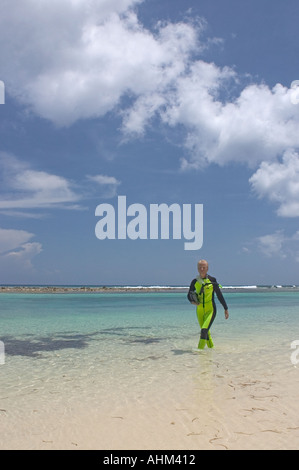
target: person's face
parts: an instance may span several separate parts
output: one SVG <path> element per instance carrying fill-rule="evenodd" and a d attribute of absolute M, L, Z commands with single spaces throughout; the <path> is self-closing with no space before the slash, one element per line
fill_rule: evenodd
<path fill-rule="evenodd" d="M 208 263 L 203 261 L 198 263 L 198 271 L 201 277 L 201 278 L 205 278 L 208 271 Z"/>

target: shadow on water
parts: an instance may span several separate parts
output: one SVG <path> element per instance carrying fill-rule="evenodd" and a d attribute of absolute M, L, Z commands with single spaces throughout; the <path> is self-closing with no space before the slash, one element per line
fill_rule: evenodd
<path fill-rule="evenodd" d="M 126 332 L 132 330 L 140 330 L 141 328 L 139 327 L 132 327 L 128 326 L 126 327 L 121 327 L 105 328 L 98 332 L 98 334 L 105 335 L 119 336 L 123 336 L 126 335 Z M 151 329 L 151 327 L 142 327 L 142 331 L 143 330 L 147 329 Z"/>
<path fill-rule="evenodd" d="M 35 358 L 41 358 L 43 357 L 42 353 L 72 348 L 77 349 L 83 349 L 87 347 L 89 342 L 96 333 L 86 334 L 87 335 L 79 334 L 66 335 L 66 334 L 53 336 L 53 335 L 31 338 L 27 337 L 21 339 L 10 336 L 2 337 L 1 338 L 5 345 L 5 354 L 12 356 L 25 356 Z"/>
<path fill-rule="evenodd" d="M 134 335 L 130 334 L 130 330 L 148 330 L 152 327 L 115 327 L 113 328 L 109 328 L 101 330 L 99 334 L 103 335 L 120 336 L 122 341 L 126 344 L 136 344 L 140 343 L 144 344 L 148 344 L 159 343 L 166 338 L 149 336 L 139 335 Z"/>
<path fill-rule="evenodd" d="M 173 349 L 170 351 L 175 355 L 193 354 L 196 354 L 196 351 L 193 351 L 189 349 L 189 350 Z"/>
<path fill-rule="evenodd" d="M 130 335 L 127 330 L 135 329 L 133 327 L 123 328 L 118 326 L 117 328 L 105 329 L 91 333 L 86 334 L 82 334 L 70 332 L 58 333 L 54 335 L 43 336 L 27 335 L 26 336 L 17 338 L 10 335 L 4 336 L 0 338 L 5 346 L 5 354 L 9 356 L 21 356 L 35 358 L 40 358 L 44 357 L 44 353 L 67 349 L 83 349 L 88 347 L 91 341 L 100 341 L 104 340 L 103 336 L 119 336 L 122 342 L 126 344 L 143 344 L 148 345 L 160 342 L 163 338 L 138 335 Z"/>
<path fill-rule="evenodd" d="M 137 337 L 128 338 L 123 340 L 126 344 L 136 344 L 140 343 L 145 344 L 152 344 L 161 342 L 163 339 L 164 338 L 146 337 L 137 336 Z"/>

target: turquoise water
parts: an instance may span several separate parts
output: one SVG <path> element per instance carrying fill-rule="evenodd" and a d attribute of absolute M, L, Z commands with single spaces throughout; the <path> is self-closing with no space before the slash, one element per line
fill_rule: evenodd
<path fill-rule="evenodd" d="M 194 350 L 197 346 L 200 332 L 194 307 L 189 304 L 184 293 L 163 293 L 53 294 L 1 294 L 0 299 L 0 339 L 5 345 L 5 365 L 0 366 L 2 389 L 7 381 L 8 369 L 11 373 L 10 385 L 14 384 L 14 376 L 20 376 L 27 370 L 26 381 L 30 380 L 31 371 L 37 372 L 41 368 L 43 374 L 60 375 L 67 366 L 69 373 L 76 377 L 90 368 L 95 374 L 113 374 L 120 378 L 133 368 L 136 373 L 136 364 L 148 365 L 147 373 L 151 376 L 150 365 L 153 375 L 175 365 L 183 371 L 187 363 L 193 360 Z M 211 331 L 215 346 L 213 352 L 215 360 L 225 360 L 233 369 L 239 360 L 258 360 L 261 364 L 285 367 L 290 365 L 290 346 L 292 341 L 299 339 L 299 292 L 272 292 L 268 293 L 227 293 L 225 297 L 229 306 L 230 318 L 225 321 L 222 306 L 217 302 L 218 312 Z M 55 365 L 55 370 L 48 368 L 49 364 Z"/>
<path fill-rule="evenodd" d="M 48 294 L 0 294 L 0 338 L 5 344 L 5 360 L 10 364 L 14 357 L 23 357 L 35 359 L 44 359 L 59 351 L 72 354 L 76 351 L 87 353 L 96 349 L 106 355 L 107 348 L 117 351 L 121 347 L 124 361 L 127 355 L 138 353 L 141 348 L 153 354 L 160 350 L 175 353 L 176 349 L 190 351 L 197 346 L 200 331 L 196 319 L 195 308 L 188 303 L 185 293 L 168 293 Z M 211 331 L 216 348 L 227 351 L 232 344 L 242 350 L 242 343 L 250 341 L 252 348 L 263 343 L 269 345 L 272 341 L 279 342 L 275 347 L 288 347 L 292 341 L 299 338 L 299 292 L 248 293 L 226 293 L 225 297 L 229 306 L 230 319 L 225 321 L 222 306 L 217 303 L 217 316 Z"/>
<path fill-rule="evenodd" d="M 74 426 L 79 428 L 83 416 L 90 415 L 109 416 L 113 419 L 130 407 L 139 406 L 156 416 L 164 416 L 170 422 L 167 414 L 186 408 L 186 401 L 200 408 L 203 394 L 207 394 L 214 411 L 224 413 L 229 403 L 237 403 L 234 399 L 235 390 L 243 391 L 248 387 L 248 400 L 254 401 L 252 409 L 256 409 L 260 394 L 271 388 L 268 399 L 273 409 L 267 418 L 276 414 L 276 404 L 272 404 L 273 396 L 285 397 L 285 383 L 290 389 L 289 396 L 297 395 L 299 383 L 299 370 L 291 361 L 291 343 L 299 338 L 299 292 L 233 292 L 224 294 L 229 307 L 230 319 L 225 320 L 222 306 L 217 302 L 218 313 L 211 331 L 215 346 L 213 350 L 196 351 L 200 332 L 194 305 L 190 305 L 184 293 L 127 293 L 23 294 L 1 293 L 0 298 L 0 339 L 5 347 L 5 363 L 0 366 L 0 448 L 9 448 L 12 442 L 25 442 L 24 448 L 41 445 L 36 441 L 38 434 L 46 436 L 42 442 L 47 442 L 47 434 L 59 435 L 58 419 L 62 428 L 64 420 L 76 419 Z M 291 416 L 284 426 L 286 431 L 295 425 L 291 420 L 296 414 L 294 397 L 278 416 Z M 31 435 L 27 436 L 28 422 L 32 422 Z M 193 414 L 189 419 L 191 427 L 196 424 Z M 233 433 L 236 423 L 232 423 L 229 433 Z M 247 402 L 243 409 L 249 410 Z"/>

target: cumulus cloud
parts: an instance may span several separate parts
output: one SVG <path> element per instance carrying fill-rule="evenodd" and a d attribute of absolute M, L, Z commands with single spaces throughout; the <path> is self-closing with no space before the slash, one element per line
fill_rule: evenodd
<path fill-rule="evenodd" d="M 277 256 L 284 258 L 286 256 L 282 249 L 286 239 L 284 235 L 283 231 L 279 230 L 272 234 L 268 234 L 257 238 L 258 247 L 261 252 L 268 257 Z"/>
<path fill-rule="evenodd" d="M 183 166 L 200 166 L 204 163 L 214 162 L 224 164 L 233 161 L 244 161 L 252 166 L 272 158 L 290 147 L 294 148 L 299 145 L 298 125 L 299 117 L 299 107 L 294 105 L 292 97 L 295 90 L 278 85 L 271 89 L 265 85 L 253 84 L 247 86 L 234 98 L 226 91 L 233 88 L 240 82 L 237 73 L 229 67 L 221 67 L 198 59 L 200 53 L 213 39 L 201 40 L 205 22 L 198 18 L 175 22 L 158 22 L 154 31 L 147 30 L 140 21 L 134 9 L 142 0 L 54 0 L 50 2 L 39 0 L 7 0 L 3 6 L 0 22 L 0 59 L 1 71 L 9 92 L 31 108 L 34 112 L 58 125 L 70 125 L 79 119 L 99 117 L 116 109 L 124 119 L 122 129 L 125 135 L 142 135 L 151 119 L 157 115 L 167 126 L 183 125 L 187 131 L 185 145 L 191 155 L 183 161 Z M 121 101 L 124 96 L 129 97 L 129 104 L 125 107 Z"/>
<path fill-rule="evenodd" d="M 293 260 L 299 263 L 299 231 L 297 231 L 292 235 L 286 235 L 284 230 L 278 230 L 273 233 L 268 234 L 258 237 L 254 241 L 254 245 L 258 250 L 260 252 L 267 257 L 270 258 L 276 257 L 282 259 L 288 258 Z"/>
<path fill-rule="evenodd" d="M 263 162 L 253 176 L 249 180 L 255 193 L 260 197 L 265 197 L 279 205 L 277 212 L 278 215 L 285 217 L 299 217 L 299 155 L 297 152 L 288 150 L 284 154 L 281 161 L 267 162 Z"/>
<path fill-rule="evenodd" d="M 17 249 L 19 250 L 12 251 L 8 253 L 2 259 L 5 263 L 5 258 L 11 263 L 18 267 L 26 270 L 33 268 L 32 262 L 32 258 L 39 254 L 42 250 L 42 245 L 37 242 L 33 242 L 24 244 Z"/>
<path fill-rule="evenodd" d="M 298 174 L 295 155 L 299 145 L 299 108 L 294 97 L 294 88 L 276 84 L 273 88 L 257 83 L 242 84 L 242 80 L 235 70 L 200 60 L 200 54 L 208 44 L 220 42 L 214 38 L 203 40 L 204 21 L 198 18 L 175 22 L 160 22 L 150 31 L 139 20 L 137 7 L 143 0 L 18 0 L 4 0 L 0 20 L 0 65 L 7 92 L 23 103 L 35 113 L 59 126 L 69 126 L 80 119 L 99 118 L 112 111 L 122 117 L 122 132 L 125 138 L 142 136 L 155 117 L 166 126 L 179 126 L 185 133 L 181 169 L 199 168 L 212 163 L 224 165 L 234 162 L 246 164 L 255 172 L 250 182 L 257 194 L 279 204 L 278 214 L 282 216 L 299 216 L 299 199 L 295 177 L 288 180 L 287 175 L 293 171 Z M 27 179 L 35 192 L 22 203 L 30 206 L 38 198 L 44 205 L 51 199 L 51 204 L 74 203 L 77 197 L 70 182 L 60 177 L 27 170 Z M 279 170 L 284 175 L 277 184 L 287 195 L 288 199 L 279 192 L 275 183 Z M 26 191 L 24 178 L 19 177 L 17 191 Z M 271 175 L 271 182 L 265 180 L 267 170 Z M 37 185 L 37 180 L 44 181 L 43 189 Z M 22 204 L 20 198 L 14 206 Z"/>
<path fill-rule="evenodd" d="M 24 230 L 8 229 L 0 228 L 0 258 L 2 270 L 5 275 L 13 269 L 18 269 L 18 271 L 25 271 L 33 269 L 32 259 L 42 251 L 42 245 L 38 242 L 32 242 L 30 241 L 35 235 Z"/>
<path fill-rule="evenodd" d="M 201 81 L 201 76 L 207 72 L 208 65 L 203 63 L 201 67 L 202 71 L 193 71 L 191 76 L 182 78 L 177 101 L 168 111 L 167 120 L 173 124 L 184 124 L 189 130 L 185 145 L 190 151 L 190 157 L 182 162 L 185 169 L 188 165 L 199 167 L 213 162 L 222 165 L 232 162 L 244 163 L 253 168 L 262 161 L 276 158 L 289 147 L 299 147 L 299 135 L 296 130 L 299 123 L 299 110 L 291 102 L 289 89 L 278 84 L 271 90 L 265 85 L 252 84 L 244 88 L 237 98 L 228 102 L 220 101 L 221 90 L 228 81 L 236 78 L 230 69 L 220 69 L 214 65 L 209 65 L 212 70 L 204 85 Z"/>
<path fill-rule="evenodd" d="M 124 94 L 129 94 L 134 97 L 152 92 L 170 83 L 184 69 L 186 59 L 197 43 L 197 29 L 185 23 L 159 25 L 156 34 L 152 34 L 141 25 L 132 7 L 141 2 L 137 0 L 98 0 L 63 0 L 47 2 L 38 0 L 17 0 L 12 3 L 7 1 L 3 8 L 0 23 L 1 48 L 0 61 L 2 74 L 9 91 L 39 115 L 48 119 L 59 125 L 70 125 L 78 119 L 97 117 L 101 116 L 115 108 Z"/>
<path fill-rule="evenodd" d="M 23 230 L 6 229 L 0 228 L 0 254 L 5 254 L 3 253 L 9 252 L 27 243 L 34 235 L 34 234 L 28 232 Z"/>

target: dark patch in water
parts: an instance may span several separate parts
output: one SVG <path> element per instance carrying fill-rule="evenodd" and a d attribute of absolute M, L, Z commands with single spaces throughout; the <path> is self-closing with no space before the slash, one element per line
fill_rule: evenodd
<path fill-rule="evenodd" d="M 131 337 L 133 338 L 128 338 L 124 339 L 124 342 L 128 344 L 140 343 L 145 344 L 151 344 L 160 342 L 162 339 L 163 338 L 145 337 Z"/>
<path fill-rule="evenodd" d="M 167 358 L 166 357 L 165 355 L 160 356 L 156 356 L 152 355 L 150 356 L 149 356 L 142 358 L 134 358 L 135 361 L 144 362 L 142 361 L 151 360 L 158 360 L 163 358 Z"/>
<path fill-rule="evenodd" d="M 43 353 L 67 349 L 83 349 L 88 347 L 90 341 L 96 340 L 100 340 L 101 335 L 107 335 L 122 336 L 121 341 L 127 344 L 151 344 L 160 342 L 162 338 L 158 338 L 143 336 L 130 336 L 128 330 L 141 330 L 137 327 L 116 327 L 93 332 L 93 333 L 82 334 L 70 331 L 46 336 L 35 336 L 30 334 L 17 338 L 9 336 L 0 337 L 0 340 L 4 342 L 5 352 L 8 356 L 23 356 L 35 358 L 40 358 L 45 357 Z M 150 329 L 150 327 L 145 327 L 145 329 Z"/>
<path fill-rule="evenodd" d="M 4 343 L 5 347 L 5 354 L 12 356 L 25 356 L 35 358 L 39 358 L 43 357 L 41 353 L 60 350 L 73 348 L 76 349 L 82 349 L 87 347 L 91 337 L 98 333 L 93 333 L 91 334 L 54 335 L 39 337 L 35 337 L 35 339 L 31 339 L 30 337 L 22 338 L 15 338 L 11 336 L 1 337 L 1 339 Z"/>
<path fill-rule="evenodd" d="M 99 334 L 106 335 L 111 335 L 122 336 L 126 335 L 126 331 L 133 330 L 140 330 L 151 329 L 151 327 L 113 327 L 115 328 L 110 328 L 102 329 L 99 333 Z"/>
<path fill-rule="evenodd" d="M 188 350 L 173 349 L 170 351 L 172 351 L 174 355 L 192 354 L 192 351 Z"/>

